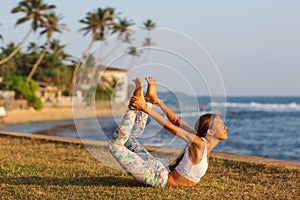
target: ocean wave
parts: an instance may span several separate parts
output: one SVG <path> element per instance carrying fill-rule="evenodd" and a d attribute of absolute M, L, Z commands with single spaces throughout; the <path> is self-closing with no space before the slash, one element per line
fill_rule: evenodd
<path fill-rule="evenodd" d="M 206 113 L 206 112 L 191 111 L 184 111 L 182 112 L 177 112 L 175 113 L 181 117 L 181 118 L 188 117 L 195 117 L 200 116 Z"/>
<path fill-rule="evenodd" d="M 208 105 L 211 107 L 226 107 L 227 110 L 232 111 L 260 111 L 279 112 L 299 112 L 300 110 L 300 105 L 294 102 L 284 104 L 272 103 L 265 103 L 251 102 L 247 103 L 231 102 L 219 103 L 221 102 L 212 102 Z"/>

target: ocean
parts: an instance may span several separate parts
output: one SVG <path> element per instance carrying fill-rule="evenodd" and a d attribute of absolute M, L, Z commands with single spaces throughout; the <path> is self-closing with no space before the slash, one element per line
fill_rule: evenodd
<path fill-rule="evenodd" d="M 252 155 L 285 160 L 291 160 L 300 162 L 300 97 L 226 97 L 226 102 L 215 102 L 209 97 L 196 97 L 197 101 L 195 104 L 195 98 L 183 95 L 179 97 L 171 94 L 163 93 L 159 94 L 160 98 L 188 124 L 192 127 L 201 114 L 211 111 L 212 107 L 227 111 L 222 114 L 223 122 L 228 128 L 228 140 L 220 142 L 214 151 L 227 152 Z M 1 130 L 37 134 L 43 134 L 67 137 L 107 141 L 122 120 L 122 116 L 116 116 L 112 117 L 102 117 L 97 119 L 98 125 L 94 126 L 95 119 L 84 119 L 78 123 L 81 125 L 78 132 L 73 120 L 68 120 L 25 124 L 13 125 L 2 127 Z M 145 131 L 140 140 L 141 144 L 163 147 L 185 148 L 185 143 L 173 135 L 161 128 L 154 120 L 149 118 L 147 124 Z"/>

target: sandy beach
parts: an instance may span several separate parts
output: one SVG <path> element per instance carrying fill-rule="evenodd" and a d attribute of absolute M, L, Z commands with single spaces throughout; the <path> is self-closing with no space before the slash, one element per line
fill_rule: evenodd
<path fill-rule="evenodd" d="M 73 114 L 72 107 L 63 107 L 59 108 L 51 107 L 46 107 L 41 110 L 27 109 L 22 109 L 7 111 L 7 116 L 3 118 L 2 124 L 6 125 L 13 124 L 25 123 L 38 122 L 46 121 L 59 120 L 64 120 L 73 119 Z M 112 110 L 109 108 L 101 108 L 96 110 L 96 115 L 99 116 L 108 116 L 112 115 Z M 120 113 L 122 112 L 121 110 Z"/>

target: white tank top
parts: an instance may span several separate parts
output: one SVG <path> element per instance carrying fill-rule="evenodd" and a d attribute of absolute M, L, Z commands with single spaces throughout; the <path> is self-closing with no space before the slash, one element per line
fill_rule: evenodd
<path fill-rule="evenodd" d="M 206 141 L 204 138 L 200 138 L 204 140 L 205 148 L 204 146 L 204 151 L 202 159 L 198 164 L 194 164 L 190 161 L 189 154 L 189 148 L 186 148 L 183 158 L 176 168 L 175 168 L 178 173 L 182 176 L 191 181 L 197 183 L 199 182 L 201 177 L 206 173 L 208 167 L 207 154 L 207 148 Z"/>

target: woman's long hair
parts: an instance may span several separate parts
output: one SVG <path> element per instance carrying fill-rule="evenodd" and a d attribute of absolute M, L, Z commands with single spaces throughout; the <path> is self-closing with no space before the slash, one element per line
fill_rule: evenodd
<path fill-rule="evenodd" d="M 207 131 L 212 125 L 212 123 L 214 120 L 218 115 L 212 113 L 208 113 L 201 116 L 200 117 L 195 124 L 195 126 L 194 127 L 197 132 L 196 136 L 201 137 L 206 137 Z M 185 151 L 186 148 L 185 148 L 179 157 L 170 165 L 169 166 L 170 171 L 173 171 L 179 163 L 180 163 L 183 158 Z"/>

